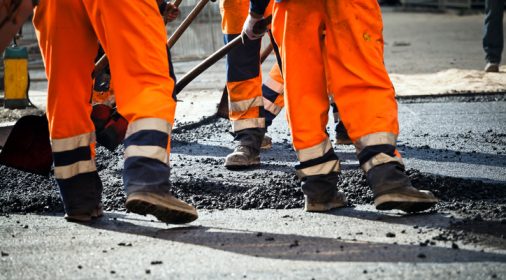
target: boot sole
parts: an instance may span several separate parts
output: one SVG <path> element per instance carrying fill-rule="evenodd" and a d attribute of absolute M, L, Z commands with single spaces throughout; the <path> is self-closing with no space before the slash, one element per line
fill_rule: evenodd
<path fill-rule="evenodd" d="M 260 166 L 260 159 L 256 159 L 258 160 L 251 161 L 246 164 L 224 164 L 224 167 L 230 170 L 243 170 Z"/>
<path fill-rule="evenodd" d="M 240 170 L 244 170 L 252 168 L 259 167 L 260 165 L 260 163 L 253 163 L 255 164 L 243 165 L 225 165 L 225 169 L 226 168 L 229 170 L 235 170 L 233 171 Z"/>
<path fill-rule="evenodd" d="M 96 219 L 102 217 L 104 212 L 103 211 L 103 207 L 101 203 L 91 214 L 84 214 L 72 215 L 65 214 L 64 218 L 68 221 L 70 222 L 85 223 L 89 222 L 93 219 Z"/>
<path fill-rule="evenodd" d="M 377 210 L 390 210 L 397 209 L 406 212 L 410 213 L 423 211 L 428 209 L 435 205 L 438 201 L 436 198 L 432 199 L 426 199 L 404 195 L 398 194 L 385 194 L 374 199 L 375 206 Z"/>
<path fill-rule="evenodd" d="M 332 209 L 341 208 L 347 205 L 345 204 L 347 203 L 322 203 L 320 204 L 306 205 L 304 209 L 305 212 L 326 212 L 332 210 Z"/>
<path fill-rule="evenodd" d="M 336 197 L 334 201 L 323 203 L 309 203 L 307 202 L 307 198 L 305 196 L 305 200 L 304 211 L 309 212 L 326 212 L 333 209 L 345 207 L 346 206 L 348 202 L 344 194 L 340 192 L 339 193 L 337 197 Z"/>
<path fill-rule="evenodd" d="M 143 215 L 150 214 L 154 216 L 159 220 L 166 223 L 175 224 L 183 224 L 191 222 L 197 219 L 198 215 L 195 209 L 189 209 L 177 206 L 176 204 L 181 202 L 172 197 L 164 197 L 164 199 L 160 198 L 149 193 L 135 193 L 128 196 L 126 203 L 126 208 L 131 212 Z"/>

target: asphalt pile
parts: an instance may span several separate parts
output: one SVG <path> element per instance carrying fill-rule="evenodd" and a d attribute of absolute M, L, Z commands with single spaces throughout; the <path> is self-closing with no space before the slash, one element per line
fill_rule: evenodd
<path fill-rule="evenodd" d="M 221 119 L 188 128 L 181 126 L 174 134 L 172 144 L 172 193 L 200 209 L 223 209 L 227 208 L 252 209 L 278 209 L 303 208 L 303 195 L 293 169 L 294 157 L 290 145 L 275 143 L 274 156 L 267 157 L 260 168 L 243 172 L 234 172 L 226 170 L 223 166 L 224 155 L 231 150 L 212 144 L 227 136 L 229 124 Z M 432 211 L 442 212 L 447 211 L 457 212 L 468 219 L 478 220 L 493 220 L 506 222 L 506 183 L 495 183 L 425 174 L 417 170 L 411 169 L 407 171 L 415 187 L 432 191 L 442 200 Z M 62 212 L 63 210 L 54 178 L 34 175 L 0 165 L 0 213 L 29 213 Z M 124 211 L 125 194 L 123 189 L 121 175 L 123 165 L 122 146 L 112 153 L 101 147 L 97 147 L 97 166 L 104 185 L 103 200 L 105 209 Z M 338 187 L 345 192 L 349 200 L 349 206 L 373 203 L 372 193 L 361 170 L 352 168 L 341 172 Z M 283 161 L 282 155 L 292 155 Z"/>

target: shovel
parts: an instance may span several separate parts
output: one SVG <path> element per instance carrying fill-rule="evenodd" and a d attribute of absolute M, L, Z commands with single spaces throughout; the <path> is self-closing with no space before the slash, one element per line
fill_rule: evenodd
<path fill-rule="evenodd" d="M 29 115 L 21 118 L 13 125 L 0 127 L 0 144 L 1 148 L 0 155 L 0 164 L 15 168 L 24 171 L 46 176 L 50 174 L 52 163 L 52 152 L 51 150 L 48 123 L 46 116 L 41 116 Z"/>

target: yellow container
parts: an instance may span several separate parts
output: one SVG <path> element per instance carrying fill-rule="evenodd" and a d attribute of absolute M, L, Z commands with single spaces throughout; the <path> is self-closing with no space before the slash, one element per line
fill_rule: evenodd
<path fill-rule="evenodd" d="M 28 74 L 28 53 L 26 48 L 14 47 L 10 47 L 5 50 L 4 61 L 4 106 L 11 109 L 18 108 L 26 108 L 28 104 L 28 99 L 27 95 L 29 79 Z"/>

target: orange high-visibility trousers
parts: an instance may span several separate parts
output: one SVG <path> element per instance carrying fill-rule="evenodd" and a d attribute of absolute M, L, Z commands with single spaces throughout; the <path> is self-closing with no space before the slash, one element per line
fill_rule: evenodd
<path fill-rule="evenodd" d="M 44 58 L 48 80 L 48 97 L 47 110 L 52 138 L 61 138 L 93 131 L 93 124 L 89 117 L 91 110 L 90 101 L 92 89 L 92 79 L 91 74 L 94 68 L 94 61 L 98 48 L 98 40 L 102 44 L 110 62 L 111 71 L 116 80 L 121 82 L 115 83 L 117 103 L 120 114 L 130 122 L 140 118 L 153 117 L 163 119 L 173 124 L 175 102 L 171 96 L 174 82 L 168 75 L 168 64 L 165 44 L 166 36 L 163 21 L 158 12 L 155 1 L 125 1 L 120 4 L 109 1 L 99 1 L 65 0 L 61 1 L 43 0 L 36 9 L 36 13 L 33 21 L 40 39 L 40 47 Z M 114 9 L 118 12 L 108 13 L 108 9 Z M 126 28 L 129 32 L 117 32 Z"/>
<path fill-rule="evenodd" d="M 91 120 L 92 72 L 94 68 L 94 61 L 100 41 L 109 59 L 111 73 L 115 80 L 115 93 L 118 112 L 129 122 L 125 140 L 125 170 L 123 178 L 127 189 L 129 185 L 141 186 L 168 184 L 168 162 L 170 142 L 170 127 L 173 122 L 176 104 L 172 97 L 174 82 L 169 76 L 169 67 L 165 43 L 167 35 L 155 1 L 130 1 L 72 0 L 42 0 L 35 10 L 33 21 L 46 68 L 46 74 L 48 78 L 48 93 L 47 110 L 55 167 L 55 176 L 60 186 L 80 186 L 88 182 L 82 178 L 96 175 L 93 149 L 95 142 L 94 126 Z"/>
<path fill-rule="evenodd" d="M 326 74 L 330 80 L 330 90 L 333 94 L 341 117 L 351 138 L 355 144 L 361 165 L 367 172 L 373 165 L 393 161 L 401 161 L 395 149 L 395 143 L 399 130 L 397 116 L 397 106 L 394 89 L 386 71 L 383 61 L 382 19 L 379 6 L 376 0 L 352 0 L 348 1 L 326 0 L 318 1 L 283 1 L 274 5 L 274 20 L 272 30 L 281 53 L 283 64 L 282 70 L 285 80 L 285 100 L 294 147 L 297 152 L 302 168 L 297 171 L 301 177 L 325 174 L 340 170 L 334 158 L 324 161 L 324 156 L 330 152 L 331 148 L 325 129 L 328 118 L 329 99 L 327 95 Z"/>
<path fill-rule="evenodd" d="M 262 86 L 262 91 L 264 106 L 265 113 L 266 127 L 270 126 L 274 120 L 284 107 L 284 80 L 278 63 L 275 63 L 272 67 L 268 75 L 265 79 Z M 332 107 L 334 119 L 334 123 L 338 123 L 340 119 L 337 107 L 333 99 L 333 95 L 330 90 L 330 80 L 327 74 L 326 76 L 327 80 L 327 89 L 330 100 L 330 106 Z M 326 68 L 327 67 L 327 63 L 325 63 Z"/>
<path fill-rule="evenodd" d="M 245 39 L 244 44 L 236 47 L 227 54 L 227 88 L 229 95 L 229 117 L 232 123 L 232 128 L 234 132 L 252 128 L 257 129 L 262 129 L 266 126 L 263 114 L 262 83 L 262 77 L 260 69 L 260 56 L 261 40 L 253 40 Z M 241 34 L 243 24 L 249 12 L 249 0 L 220 0 L 220 12 L 222 16 L 222 30 L 226 44 Z M 273 6 L 269 6 L 266 11 L 270 14 Z"/>

